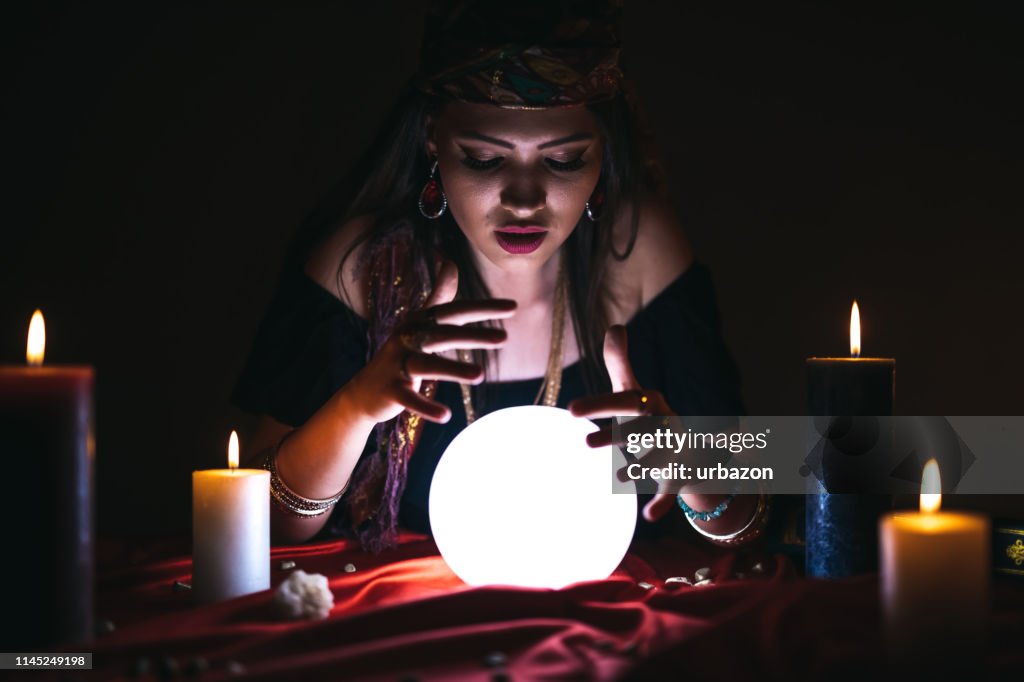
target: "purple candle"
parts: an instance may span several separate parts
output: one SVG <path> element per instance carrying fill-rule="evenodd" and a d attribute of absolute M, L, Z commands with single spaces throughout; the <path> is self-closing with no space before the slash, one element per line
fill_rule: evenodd
<path fill-rule="evenodd" d="M 9 591 L 5 608 L 13 640 L 7 642 L 13 651 L 90 639 L 94 628 L 93 464 L 94 456 L 93 367 L 81 366 L 42 366 L 46 338 L 41 313 L 37 310 L 30 325 L 27 359 L 29 366 L 0 367 L 0 439 L 6 486 L 2 496 L 8 548 L 1 571 Z"/>

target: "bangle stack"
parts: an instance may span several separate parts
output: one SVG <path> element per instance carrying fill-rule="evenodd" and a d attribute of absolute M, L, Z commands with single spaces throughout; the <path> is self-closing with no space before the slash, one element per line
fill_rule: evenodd
<path fill-rule="evenodd" d="M 309 498 L 299 495 L 290 489 L 279 476 L 275 463 L 280 445 L 269 453 L 263 463 L 263 468 L 270 472 L 270 490 L 272 499 L 284 510 L 294 516 L 308 518 L 319 516 L 330 511 L 348 489 L 348 482 L 339 493 L 328 498 L 316 499 Z"/>
<path fill-rule="evenodd" d="M 712 533 L 698 525 L 695 518 L 687 514 L 687 520 L 696 531 L 715 544 L 733 546 L 746 543 L 760 536 L 763 532 L 768 522 L 770 507 L 770 496 L 763 494 L 759 494 L 756 508 L 750 520 L 739 530 L 732 533 L 721 535 Z"/>

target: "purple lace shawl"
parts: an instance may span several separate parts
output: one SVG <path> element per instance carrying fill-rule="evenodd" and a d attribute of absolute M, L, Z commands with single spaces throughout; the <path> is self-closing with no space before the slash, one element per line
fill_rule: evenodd
<path fill-rule="evenodd" d="M 397 545 L 399 505 L 406 485 L 408 464 L 417 443 L 421 422 L 420 416 L 403 411 L 398 417 L 376 425 L 377 450 L 362 458 L 354 471 L 352 492 L 348 502 L 353 531 L 364 549 L 375 554 Z M 426 253 L 416 253 L 411 224 L 404 221 L 371 242 L 360 265 L 368 283 L 368 362 L 389 338 L 396 327 L 410 311 L 420 308 L 426 300 L 432 287 L 432 278 Z M 435 389 L 434 382 L 424 382 L 420 392 L 429 393 Z"/>

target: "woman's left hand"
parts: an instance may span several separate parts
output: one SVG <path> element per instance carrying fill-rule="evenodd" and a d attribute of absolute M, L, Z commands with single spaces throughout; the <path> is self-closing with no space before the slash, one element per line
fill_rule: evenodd
<path fill-rule="evenodd" d="M 641 387 L 634 376 L 628 356 L 627 331 L 623 325 L 613 325 L 606 333 L 603 349 L 604 360 L 611 380 L 613 392 L 576 399 L 569 404 L 569 411 L 575 416 L 599 419 L 620 416 L 671 416 L 675 414 L 661 393 L 654 390 L 646 390 Z M 646 519 L 652 522 L 662 517 L 675 506 L 675 494 L 659 493 L 645 506 L 643 512 Z M 613 444 L 613 428 L 610 424 L 587 436 L 587 442 L 592 448 L 603 447 Z"/>

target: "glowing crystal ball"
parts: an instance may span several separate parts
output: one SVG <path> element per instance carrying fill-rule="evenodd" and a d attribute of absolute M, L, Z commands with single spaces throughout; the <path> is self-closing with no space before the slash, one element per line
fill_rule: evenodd
<path fill-rule="evenodd" d="M 429 495 L 429 517 L 436 545 L 451 570 L 469 585 L 506 585 L 557 589 L 576 582 L 606 579 L 620 563 L 634 535 L 637 511 L 635 484 L 616 483 L 616 489 L 627 493 L 612 493 L 614 472 L 627 464 L 620 452 L 610 446 L 596 449 L 586 445 L 586 435 L 598 429 L 590 420 L 573 416 L 566 410 L 542 406 L 524 406 L 498 410 L 475 421 L 454 439 L 437 464 Z"/>

